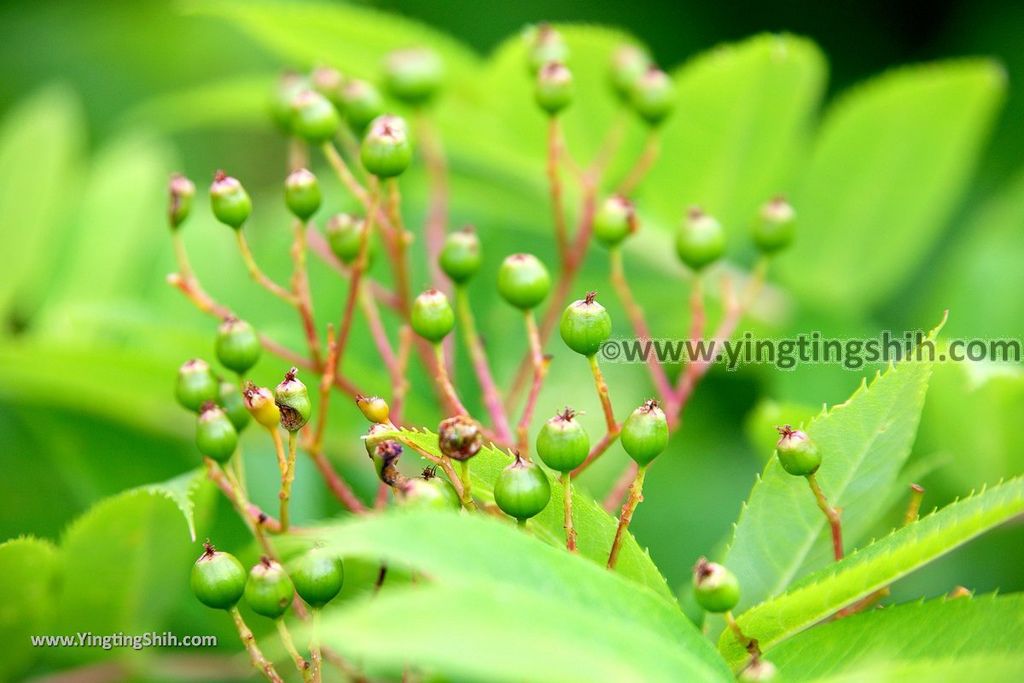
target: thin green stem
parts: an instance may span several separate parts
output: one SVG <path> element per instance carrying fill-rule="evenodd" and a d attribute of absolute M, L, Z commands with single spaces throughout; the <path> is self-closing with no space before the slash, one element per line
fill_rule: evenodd
<path fill-rule="evenodd" d="M 256 642 L 254 635 L 243 619 L 237 607 L 231 607 L 229 611 L 235 623 L 240 638 L 248 653 L 253 666 L 271 683 L 283 683 L 283 680 L 270 661 L 266 659 Z"/>
<path fill-rule="evenodd" d="M 519 422 L 517 426 L 517 447 L 521 456 L 528 459 L 529 442 L 528 437 L 528 431 L 540 392 L 546 375 L 548 362 L 543 355 L 541 339 L 534 314 L 532 309 L 525 312 L 525 322 L 533 367 L 533 382 Z"/>
<path fill-rule="evenodd" d="M 288 448 L 288 453 L 285 472 L 282 481 L 281 490 L 279 494 L 280 502 L 280 519 L 282 532 L 286 532 L 289 527 L 289 506 L 291 490 L 295 475 L 295 465 L 298 443 L 297 432 L 293 431 L 289 431 Z"/>
<path fill-rule="evenodd" d="M 572 501 L 571 472 L 563 472 L 561 476 L 561 480 L 564 490 L 564 525 L 566 536 L 566 547 L 571 552 L 576 552 L 576 532 L 573 524 Z"/>
<path fill-rule="evenodd" d="M 312 633 L 310 651 L 311 651 L 312 675 L 312 679 L 313 683 L 320 683 L 322 672 L 322 657 L 320 640 L 321 636 L 321 610 L 318 606 L 311 609 L 312 617 Z"/>
<path fill-rule="evenodd" d="M 830 524 L 833 546 L 834 556 L 836 561 L 841 560 L 844 555 L 842 539 L 841 524 L 840 515 L 838 510 L 830 505 L 813 473 L 805 477 L 815 497 L 818 507 L 823 513 Z"/>
<path fill-rule="evenodd" d="M 296 648 L 294 641 L 282 617 L 275 620 L 278 633 L 284 647 L 295 663 L 296 668 L 307 683 L 311 680 L 311 670 L 310 665 Z"/>
<path fill-rule="evenodd" d="M 460 461 L 460 477 L 462 484 L 463 503 L 466 507 L 470 507 L 473 505 L 471 489 L 471 481 L 470 464 L 469 460 Z"/>
<path fill-rule="evenodd" d="M 603 376 L 596 354 L 593 354 L 587 357 L 590 368 L 594 378 L 595 386 L 603 411 L 608 432 L 617 432 L 618 428 L 615 418 L 613 408 L 611 403 L 607 384 Z"/>
<path fill-rule="evenodd" d="M 636 475 L 630 488 L 630 494 L 623 506 L 616 532 L 609 555 L 607 565 L 608 569 L 614 569 L 617 563 L 622 542 L 636 508 L 643 499 L 642 491 L 647 465 L 638 467 Z"/>
<path fill-rule="evenodd" d="M 246 267 L 252 279 L 274 295 L 293 306 L 298 306 L 298 300 L 295 294 L 278 284 L 263 272 L 256 262 L 249 246 L 243 229 L 236 229 L 235 233 L 239 249 Z"/>

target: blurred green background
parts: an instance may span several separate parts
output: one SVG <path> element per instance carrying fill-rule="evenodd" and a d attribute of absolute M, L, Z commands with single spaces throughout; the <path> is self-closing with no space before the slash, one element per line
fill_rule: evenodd
<path fill-rule="evenodd" d="M 991 57 L 978 82 L 967 76 L 906 112 L 884 98 L 857 134 L 881 144 L 862 201 L 871 208 L 853 233 L 834 236 L 828 202 L 807 209 L 820 223 L 802 224 L 804 245 L 773 269 L 765 309 L 743 328 L 776 334 L 817 330 L 836 337 L 933 327 L 950 308 L 945 336 L 1023 336 L 1024 201 L 1022 96 L 1024 7 L 1015 2 L 861 3 L 841 7 L 804 1 L 737 9 L 725 3 L 393 2 L 374 6 L 435 28 L 436 36 L 413 23 L 385 24 L 376 13 L 352 10 L 323 23 L 286 3 L 41 2 L 0 6 L 4 76 L 0 81 L 0 246 L 8 258 L 0 285 L 0 501 L 0 540 L 27 533 L 59 541 L 70 523 L 97 501 L 124 489 L 173 477 L 200 464 L 191 440 L 192 420 L 172 400 L 174 370 L 189 356 L 211 357 L 214 324 L 163 283 L 173 264 L 164 221 L 165 181 L 173 169 L 195 178 L 200 194 L 185 233 L 194 264 L 206 288 L 263 329 L 299 348 L 294 314 L 250 283 L 224 227 L 215 225 L 201 196 L 215 168 L 240 176 L 257 200 L 250 240 L 266 269 L 282 280 L 287 275 L 288 220 L 279 196 L 287 146 L 269 123 L 265 103 L 278 71 L 326 62 L 369 78 L 384 51 L 410 39 L 439 46 L 449 61 L 451 95 L 437 112 L 454 171 L 452 225 L 475 222 L 484 238 L 488 274 L 508 252 L 529 249 L 555 262 L 542 176 L 543 120 L 533 108 L 511 37 L 535 20 L 601 24 L 621 29 L 648 43 L 660 64 L 672 71 L 715 46 L 767 31 L 786 31 L 814 42 L 789 41 L 782 75 L 744 67 L 704 65 L 693 92 L 725 91 L 713 111 L 684 101 L 668 133 L 679 155 L 663 157 L 639 206 L 651 225 L 628 253 L 628 265 L 657 335 L 682 335 L 686 329 L 686 276 L 659 246 L 696 185 L 730 229 L 732 263 L 751 263 L 744 212 L 778 190 L 820 198 L 832 181 L 813 152 L 811 140 L 835 96 L 897 65 L 967 56 Z M 765 458 L 770 454 L 771 424 L 807 418 L 822 404 L 842 402 L 874 368 L 803 367 L 789 373 L 765 368 L 712 372 L 693 401 L 666 461 L 653 472 L 633 528 L 673 585 L 682 585 L 694 558 L 720 547 Z M 927 489 L 926 509 L 1022 470 L 1024 379 L 1019 366 L 943 366 L 935 372 L 912 462 Z M 1019 562 L 1024 535 L 1019 525 L 990 535 L 897 586 L 896 598 L 946 592 L 956 583 L 980 590 L 1024 588 Z M 202 623 L 203 632 L 225 631 L 185 599 L 184 567 L 194 553 L 177 521 L 183 565 L 157 569 L 144 585 L 177 594 L 156 615 L 135 611 L 117 626 L 140 630 Z M 483 277 L 473 288 L 474 305 L 500 379 L 508 382 L 526 341 L 504 331 L 520 324 Z M 586 46 L 580 57 L 586 113 L 569 119 L 569 147 L 585 151 L 615 108 L 600 82 L 605 53 Z M 365 424 L 350 404 L 335 402 L 329 455 L 366 498 L 376 482 L 357 437 Z M 553 346 L 557 363 L 538 407 L 541 417 L 568 402 L 586 409 L 594 433 L 601 415 L 582 366 Z M 299 522 L 338 512 L 311 466 L 300 460 L 295 502 Z M 650 391 L 643 367 L 620 365 L 607 369 L 617 408 L 624 412 Z M 255 496 L 268 502 L 276 496 L 272 456 L 258 435 L 246 433 Z M 388 392 L 370 344 L 362 343 L 346 360 L 346 372 L 371 391 Z M 339 311 L 345 288 L 318 264 L 311 274 L 322 323 Z M 247 540 L 224 504 L 200 515 L 200 531 L 241 547 Z M 432 427 L 439 418 L 421 375 L 410 404 L 409 420 Z M 625 460 L 619 451 L 587 475 L 583 483 L 601 498 Z M 418 226 L 424 201 L 422 169 L 414 168 L 405 183 L 407 220 Z M 594 248 L 579 286 L 603 288 L 606 257 Z M 331 212 L 352 206 L 316 156 Z M 714 138 L 733 126 L 785 135 L 770 140 Z M 275 383 L 284 364 L 265 356 L 254 377 Z M 637 127 L 617 167 L 623 169 L 642 138 Z M 591 43 L 609 47 L 623 38 L 598 30 Z M 713 115 L 740 108 L 750 106 L 718 129 Z M 457 376 L 475 401 L 469 369 L 461 361 Z M 612 303 L 617 334 L 629 334 L 620 309 Z M 871 183 L 892 191 L 879 200 Z M 728 159 L 702 168 L 700 159 Z"/>

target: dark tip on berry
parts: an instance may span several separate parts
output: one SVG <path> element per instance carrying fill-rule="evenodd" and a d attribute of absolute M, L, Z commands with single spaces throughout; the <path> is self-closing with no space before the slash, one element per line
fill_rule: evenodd
<path fill-rule="evenodd" d="M 251 400 L 258 392 L 258 388 L 252 380 L 248 380 L 244 388 L 243 393 L 245 399 Z"/>
<path fill-rule="evenodd" d="M 784 438 L 791 438 L 796 434 L 798 430 L 794 429 L 791 425 L 787 424 L 782 426 L 776 426 L 776 429 L 780 436 Z"/>
<path fill-rule="evenodd" d="M 258 516 L 258 524 L 261 525 L 265 524 L 266 522 L 269 518 L 267 514 L 261 511 Z"/>
<path fill-rule="evenodd" d="M 687 215 L 690 220 L 696 220 L 700 218 L 705 215 L 705 212 L 698 206 L 695 205 L 690 207 L 687 211 Z"/>
<path fill-rule="evenodd" d="M 644 412 L 651 412 L 659 408 L 659 402 L 655 399 L 652 398 L 645 401 L 641 407 Z"/>
<path fill-rule="evenodd" d="M 298 369 L 295 367 L 291 367 L 285 375 L 285 381 L 290 382 L 295 380 L 298 372 Z"/>
<path fill-rule="evenodd" d="M 260 558 L 260 564 L 264 567 L 269 569 L 272 564 L 271 558 L 266 555 L 262 555 Z"/>
<path fill-rule="evenodd" d="M 229 177 L 223 169 L 218 169 L 215 173 L 214 178 L 214 182 L 222 182 Z"/>
<path fill-rule="evenodd" d="M 514 450 L 513 453 L 515 459 L 511 467 L 524 467 L 527 462 L 522 456 L 519 450 Z"/>
<path fill-rule="evenodd" d="M 467 235 L 471 235 L 475 234 L 476 230 L 475 226 L 471 224 L 465 224 L 459 231 Z"/>
<path fill-rule="evenodd" d="M 556 414 L 556 418 L 564 422 L 572 421 L 577 414 L 575 410 L 570 407 L 566 406 L 562 411 Z"/>
<path fill-rule="evenodd" d="M 592 304 L 596 302 L 597 292 L 594 290 L 592 290 L 587 292 L 585 296 L 585 300 L 584 300 L 586 304 Z"/>
<path fill-rule="evenodd" d="M 217 404 L 212 401 L 205 401 L 200 408 L 200 413 L 201 415 L 218 408 Z"/>
<path fill-rule="evenodd" d="M 701 556 L 698 560 L 693 569 L 693 573 L 697 577 L 698 581 L 706 578 L 712 574 L 713 570 L 710 563 L 705 556 Z"/>
<path fill-rule="evenodd" d="M 215 554 L 216 550 L 208 537 L 203 544 L 204 554 L 203 552 L 203 557 L 211 557 Z"/>
<path fill-rule="evenodd" d="M 919 494 L 924 493 L 925 489 L 921 485 L 914 483 L 912 483 L 910 487 L 912 491 Z"/>
<path fill-rule="evenodd" d="M 437 466 L 436 465 L 432 466 L 426 467 L 421 471 L 421 479 L 429 481 L 437 476 Z"/>

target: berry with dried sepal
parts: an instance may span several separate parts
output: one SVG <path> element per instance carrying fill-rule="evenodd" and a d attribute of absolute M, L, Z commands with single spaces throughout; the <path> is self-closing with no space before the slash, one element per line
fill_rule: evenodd
<path fill-rule="evenodd" d="M 593 233 L 595 238 L 606 247 L 611 248 L 618 246 L 630 235 L 637 231 L 637 222 L 635 208 L 632 202 L 620 195 L 612 195 L 605 199 L 600 206 L 594 216 L 593 225 Z"/>
<path fill-rule="evenodd" d="M 236 432 L 241 433 L 248 425 L 252 418 L 246 407 L 242 393 L 237 385 L 223 380 L 220 384 L 220 391 L 219 404 L 235 428 Z"/>
<path fill-rule="evenodd" d="M 217 220 L 234 229 L 239 230 L 252 213 L 252 202 L 248 194 L 240 182 L 236 178 L 229 176 L 222 170 L 218 170 L 210 187 L 211 208 Z"/>
<path fill-rule="evenodd" d="M 795 235 L 795 212 L 793 208 L 783 197 L 779 196 L 766 203 L 761 207 L 759 219 L 755 225 L 753 237 L 756 245 L 760 251 L 769 254 L 779 251 L 790 245 Z"/>
<path fill-rule="evenodd" d="M 535 87 L 535 99 L 539 107 L 550 115 L 554 116 L 564 109 L 571 103 L 574 93 L 574 87 L 572 73 L 563 63 L 553 61 L 544 64 L 538 72 Z"/>
<path fill-rule="evenodd" d="M 739 582 L 733 573 L 723 566 L 709 561 L 702 556 L 695 566 L 693 572 L 693 583 L 698 604 L 706 611 L 716 613 L 723 613 L 731 610 L 738 604 L 740 596 Z"/>
<path fill-rule="evenodd" d="M 310 607 L 319 608 L 324 606 L 340 593 L 344 583 L 344 565 L 342 559 L 327 549 L 314 547 L 294 561 L 290 566 L 290 576 L 296 592 Z"/>
<path fill-rule="evenodd" d="M 454 313 L 445 294 L 435 289 L 428 289 L 417 296 L 413 303 L 410 315 L 410 321 L 412 328 L 416 334 L 433 343 L 438 343 L 453 330 L 455 322 Z"/>
<path fill-rule="evenodd" d="M 226 413 L 212 401 L 204 404 L 197 420 L 196 437 L 196 445 L 202 454 L 218 462 L 226 462 L 236 450 L 238 441 L 237 431 Z"/>
<path fill-rule="evenodd" d="M 472 226 L 467 226 L 459 230 L 451 233 L 447 236 L 439 256 L 439 264 L 443 272 L 456 284 L 462 284 L 470 280 L 479 270 L 482 261 L 480 241 Z"/>
<path fill-rule="evenodd" d="M 745 668 L 738 674 L 737 679 L 741 683 L 765 683 L 776 680 L 777 676 L 777 669 L 772 663 L 759 656 L 755 656 Z"/>
<path fill-rule="evenodd" d="M 357 406 L 367 420 L 373 423 L 380 424 L 385 424 L 389 423 L 389 408 L 388 404 L 383 398 L 376 396 L 369 397 L 360 395 L 356 397 L 355 401 Z"/>
<path fill-rule="evenodd" d="M 384 113 L 384 102 L 382 96 L 375 86 L 364 80 L 352 79 L 343 86 L 341 93 L 342 109 L 349 124 L 356 132 L 362 132 L 375 119 Z"/>
<path fill-rule="evenodd" d="M 385 88 L 392 97 L 407 104 L 415 106 L 425 104 L 434 98 L 441 87 L 443 80 L 443 66 L 440 56 L 432 49 L 421 47 L 392 51 L 384 60 L 383 79 Z"/>
<path fill-rule="evenodd" d="M 332 67 L 318 66 L 312 72 L 310 76 L 310 86 L 326 98 L 340 111 L 344 108 L 344 102 L 342 96 L 342 91 L 345 84 L 344 74 Z"/>
<path fill-rule="evenodd" d="M 362 163 L 368 172 L 381 178 L 391 178 L 399 175 L 407 169 L 412 159 L 412 149 L 405 120 L 399 117 L 385 114 L 373 120 L 362 142 L 360 156 Z"/>
<path fill-rule="evenodd" d="M 579 354 L 589 357 L 594 355 L 611 335 L 612 326 L 611 319 L 606 309 L 596 301 L 596 292 L 589 292 L 584 299 L 577 300 L 566 307 L 561 318 L 559 329 L 561 338 L 568 347 Z"/>
<path fill-rule="evenodd" d="M 665 450 L 669 441 L 669 430 L 666 416 L 655 400 L 648 400 L 629 415 L 623 424 L 620 437 L 623 448 L 632 459 L 640 466 L 646 465 Z"/>
<path fill-rule="evenodd" d="M 452 485 L 446 480 L 433 474 L 429 467 L 425 472 L 423 477 L 408 479 L 399 490 L 400 494 L 399 501 L 402 506 L 412 508 L 421 509 L 458 510 L 462 507 L 458 494 Z"/>
<path fill-rule="evenodd" d="M 191 590 L 200 602 L 210 608 L 227 610 L 233 608 L 241 598 L 245 590 L 246 574 L 243 565 L 230 553 L 217 551 L 208 540 L 204 544 L 204 553 L 198 558 L 191 571 L 190 582 Z"/>
<path fill-rule="evenodd" d="M 343 262 L 350 265 L 356 261 L 360 252 L 364 233 L 369 229 L 366 221 L 346 213 L 334 214 L 328 221 L 325 230 L 327 239 L 333 253 Z M 375 251 L 375 243 L 371 235 L 367 235 L 367 269 L 372 262 Z"/>
<path fill-rule="evenodd" d="M 528 30 L 526 36 L 528 42 L 527 55 L 527 64 L 531 74 L 536 74 L 546 63 L 553 62 L 567 63 L 569 55 L 569 49 L 562 36 L 558 31 L 548 24 L 542 23 Z"/>
<path fill-rule="evenodd" d="M 176 386 L 176 398 L 181 405 L 191 411 L 198 412 L 206 402 L 216 401 L 219 392 L 218 383 L 207 363 L 200 359 L 192 359 L 187 361 L 179 368 Z"/>
<path fill-rule="evenodd" d="M 314 90 L 307 89 L 297 93 L 292 102 L 292 111 L 291 128 L 294 133 L 311 144 L 319 144 L 330 140 L 336 135 L 341 123 L 341 119 L 334 105 L 325 97 Z"/>
<path fill-rule="evenodd" d="M 391 487 L 399 487 L 404 483 L 405 479 L 398 467 L 398 463 L 403 451 L 402 445 L 395 441 L 385 441 L 373 447 L 371 458 L 374 463 L 376 474 L 381 481 Z"/>
<path fill-rule="evenodd" d="M 185 221 L 190 214 L 195 193 L 195 184 L 182 174 L 174 173 L 170 177 L 169 186 L 168 218 L 171 229 L 176 229 Z"/>
<path fill-rule="evenodd" d="M 297 368 L 292 367 L 286 374 L 282 382 L 277 385 L 274 392 L 274 400 L 280 411 L 280 423 L 288 431 L 295 432 L 301 429 L 309 420 L 312 408 L 306 385 L 297 378 Z"/>
<path fill-rule="evenodd" d="M 219 327 L 215 345 L 215 352 L 220 363 L 225 367 L 239 374 L 243 374 L 253 367 L 259 359 L 262 351 L 262 347 L 259 336 L 251 324 L 233 317 L 227 317 Z"/>
<path fill-rule="evenodd" d="M 589 452 L 590 444 L 588 435 L 580 422 L 576 418 L 576 412 L 567 407 L 545 423 L 538 434 L 536 441 L 536 453 L 548 467 L 563 473 L 572 471 L 584 462 Z"/>
<path fill-rule="evenodd" d="M 270 105 L 270 113 L 275 123 L 283 133 L 292 134 L 292 103 L 298 94 L 309 87 L 309 82 L 305 77 L 291 70 L 282 74 L 272 94 Z"/>
<path fill-rule="evenodd" d="M 244 403 L 251 416 L 260 424 L 266 428 L 272 430 L 276 428 L 281 422 L 281 411 L 275 402 L 273 393 L 267 387 L 259 387 L 250 381 L 243 392 Z"/>
<path fill-rule="evenodd" d="M 510 304 L 522 310 L 533 309 L 544 300 L 550 291 L 551 283 L 550 276 L 546 267 L 537 257 L 531 254 L 520 253 L 508 256 L 499 268 L 497 284 L 500 295 Z"/>
<path fill-rule="evenodd" d="M 676 241 L 677 254 L 684 264 L 694 270 L 699 270 L 721 258 L 726 248 L 726 235 L 720 223 L 697 207 L 691 207 L 677 232 Z"/>
<path fill-rule="evenodd" d="M 305 221 L 314 215 L 320 207 L 322 202 L 322 193 L 316 176 L 307 169 L 301 168 L 290 173 L 285 182 L 285 199 L 288 209 L 300 220 Z"/>
<path fill-rule="evenodd" d="M 637 79 L 631 93 L 631 103 L 634 109 L 645 122 L 652 126 L 658 126 L 672 112 L 675 102 L 675 90 L 672 80 L 666 73 L 655 66 L 649 66 L 647 70 Z"/>
<path fill-rule="evenodd" d="M 796 476 L 806 476 L 814 474 L 820 466 L 822 459 L 818 447 L 805 432 L 792 428 L 789 424 L 776 428 L 780 435 L 776 448 L 780 464 L 787 473 Z"/>
<path fill-rule="evenodd" d="M 614 91 L 622 101 L 629 101 L 638 82 L 651 66 L 651 61 L 649 53 L 638 46 L 630 44 L 625 44 L 616 48 L 612 55 L 609 74 L 610 82 Z"/>
<path fill-rule="evenodd" d="M 438 430 L 439 448 L 442 454 L 450 459 L 462 462 L 469 460 L 479 452 L 483 445 L 483 436 L 479 424 L 471 418 L 465 415 L 458 415 L 444 419 L 439 425 Z"/>
<path fill-rule="evenodd" d="M 520 521 L 524 521 L 537 515 L 547 506 L 551 496 L 550 484 L 545 473 L 537 464 L 527 460 L 516 454 L 515 460 L 501 472 L 495 482 L 493 491 L 495 502 L 502 511 Z"/>
<path fill-rule="evenodd" d="M 284 615 L 293 600 L 295 588 L 291 579 L 280 564 L 267 556 L 263 556 L 260 561 L 251 570 L 245 585 L 244 592 L 245 601 L 255 613 L 269 618 L 276 619 Z"/>

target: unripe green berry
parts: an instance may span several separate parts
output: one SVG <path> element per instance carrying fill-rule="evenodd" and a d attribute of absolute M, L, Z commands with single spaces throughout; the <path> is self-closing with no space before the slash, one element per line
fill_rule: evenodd
<path fill-rule="evenodd" d="M 218 398 L 219 390 L 217 381 L 206 362 L 200 359 L 191 359 L 183 364 L 178 370 L 176 389 L 176 397 L 179 403 L 187 409 L 196 412 L 207 402 L 214 401 Z"/>
<path fill-rule="evenodd" d="M 709 612 L 718 613 L 730 611 L 738 604 L 740 596 L 740 590 L 738 581 L 734 574 L 722 565 L 710 562 L 702 556 L 694 567 L 693 576 L 693 584 L 697 601 L 703 609 Z"/>
<path fill-rule="evenodd" d="M 246 408 L 252 417 L 260 424 L 270 430 L 276 429 L 281 423 L 281 411 L 275 402 L 273 393 L 267 388 L 257 386 L 250 381 L 243 392 L 243 396 Z"/>
<path fill-rule="evenodd" d="M 467 282 L 478 272 L 482 261 L 480 241 L 471 225 L 449 234 L 446 239 L 439 255 L 439 264 L 442 270 L 454 283 L 459 284 Z"/>
<path fill-rule="evenodd" d="M 244 593 L 245 601 L 255 613 L 269 618 L 276 619 L 284 615 L 293 600 L 295 589 L 292 581 L 281 565 L 268 557 L 264 556 L 251 570 L 245 585 Z"/>
<path fill-rule="evenodd" d="M 508 256 L 499 267 L 497 285 L 499 293 L 508 303 L 522 310 L 533 309 L 544 300 L 550 291 L 551 283 L 550 276 L 546 267 L 535 255 L 521 253 Z"/>
<path fill-rule="evenodd" d="M 169 186 L 168 219 L 171 228 L 176 229 L 186 220 L 191 211 L 195 190 L 195 184 L 183 175 L 175 173 L 170 177 Z"/>
<path fill-rule="evenodd" d="M 398 463 L 403 451 L 402 446 L 394 440 L 383 442 L 374 446 L 371 455 L 378 478 L 384 483 L 391 487 L 400 487 L 406 479 L 399 469 Z"/>
<path fill-rule="evenodd" d="M 237 179 L 226 175 L 224 171 L 218 169 L 210 189 L 211 207 L 217 220 L 237 230 L 244 224 L 251 214 L 252 210 L 252 202 L 245 189 Z"/>
<path fill-rule="evenodd" d="M 596 300 L 596 292 L 589 292 L 584 299 L 577 300 L 567 306 L 562 315 L 559 328 L 561 338 L 570 349 L 582 355 L 590 357 L 596 353 L 611 334 L 612 322 L 607 310 Z"/>
<path fill-rule="evenodd" d="M 220 391 L 219 404 L 239 434 L 246 428 L 251 421 L 252 417 L 246 408 L 243 396 L 237 385 L 223 380 L 220 384 Z"/>
<path fill-rule="evenodd" d="M 552 116 L 558 113 L 571 103 L 574 93 L 574 87 L 572 73 L 561 62 L 547 62 L 538 72 L 535 88 L 535 99 L 539 107 Z"/>
<path fill-rule="evenodd" d="M 216 551 L 208 540 L 204 545 L 204 552 L 198 559 L 191 570 L 190 583 L 191 589 L 200 602 L 210 608 L 227 610 L 235 606 L 241 598 L 245 589 L 246 573 L 240 562 L 230 553 Z"/>
<path fill-rule="evenodd" d="M 342 89 L 341 96 L 345 117 L 352 129 L 361 133 L 375 119 L 384 113 L 384 103 L 381 94 L 373 85 L 366 81 L 354 79 L 347 82 Z"/>
<path fill-rule="evenodd" d="M 342 262 L 351 265 L 357 260 L 362 246 L 363 235 L 368 229 L 367 221 L 345 213 L 333 215 L 328 221 L 325 230 L 327 239 L 332 251 Z M 366 255 L 367 259 L 366 267 L 369 268 L 375 254 L 376 248 L 372 235 L 368 235 Z"/>
<path fill-rule="evenodd" d="M 205 456 L 222 463 L 230 459 L 237 447 L 238 439 L 237 431 L 231 421 L 223 410 L 212 402 L 207 402 L 203 407 L 197 420 L 196 437 L 196 444 L 201 453 Z"/>
<path fill-rule="evenodd" d="M 433 343 L 438 343 L 453 330 L 455 322 L 454 313 L 445 294 L 435 289 L 428 289 L 415 298 L 410 315 L 410 320 L 412 328 L 416 334 Z"/>
<path fill-rule="evenodd" d="M 282 74 L 272 94 L 270 105 L 270 113 L 275 123 L 281 131 L 290 134 L 292 133 L 292 103 L 298 94 L 309 87 L 309 82 L 305 77 L 291 70 Z"/>
<path fill-rule="evenodd" d="M 627 453 L 637 464 L 642 466 L 649 463 L 666 449 L 669 441 L 669 430 L 666 416 L 655 400 L 648 400 L 629 415 L 623 424 L 620 437 L 623 448 Z"/>
<path fill-rule="evenodd" d="M 536 453 L 548 467 L 560 472 L 570 472 L 583 463 L 590 450 L 589 436 L 579 421 L 575 419 L 575 413 L 570 407 L 545 422 L 538 434 L 536 441 Z"/>
<path fill-rule="evenodd" d="M 821 465 L 822 458 L 817 446 L 804 431 L 793 429 L 789 424 L 777 428 L 780 437 L 776 445 L 776 451 L 781 465 L 786 472 L 795 476 L 807 476 L 815 473 Z"/>
<path fill-rule="evenodd" d="M 305 221 L 312 217 L 320 207 L 322 202 L 322 196 L 319 184 L 315 175 L 303 167 L 290 173 L 285 182 L 285 199 L 288 209 L 300 220 Z"/>
<path fill-rule="evenodd" d="M 369 173 L 382 178 L 391 178 L 399 175 L 407 169 L 412 159 L 412 149 L 405 121 L 399 117 L 385 114 L 372 121 L 362 143 L 360 156 L 363 165 Z"/>
<path fill-rule="evenodd" d="M 612 88 L 621 100 L 629 101 L 638 82 L 651 66 L 650 55 L 643 49 L 633 44 L 625 44 L 616 48 L 612 55 L 609 75 Z"/>
<path fill-rule="evenodd" d="M 469 460 L 479 452 L 483 445 L 483 437 L 479 424 L 471 418 L 465 415 L 458 415 L 442 420 L 438 428 L 438 435 L 439 449 L 442 454 L 450 459 L 462 462 Z"/>
<path fill-rule="evenodd" d="M 443 79 L 443 66 L 440 56 L 434 51 L 428 48 L 419 47 L 393 51 L 387 56 L 384 63 L 384 86 L 388 93 L 396 99 L 410 105 L 421 105 L 433 99 L 441 87 Z"/>
<path fill-rule="evenodd" d="M 389 408 L 388 404 L 383 398 L 376 396 L 369 397 L 359 395 L 356 399 L 356 404 L 366 419 L 375 424 L 387 424 L 389 421 Z"/>
<path fill-rule="evenodd" d="M 342 559 L 329 550 L 315 547 L 292 562 L 290 568 L 290 576 L 296 592 L 310 607 L 319 608 L 324 606 L 340 593 L 344 582 L 344 565 Z"/>
<path fill-rule="evenodd" d="M 721 258 L 726 248 L 726 235 L 720 223 L 714 218 L 696 207 L 691 207 L 677 232 L 676 241 L 676 247 L 679 258 L 689 267 L 694 270 L 699 270 Z"/>
<path fill-rule="evenodd" d="M 312 408 L 306 385 L 297 378 L 297 368 L 293 367 L 286 374 L 282 382 L 277 385 L 274 392 L 274 400 L 281 413 L 281 425 L 290 432 L 298 432 L 308 421 L 311 414 Z"/>
<path fill-rule="evenodd" d="M 551 496 L 550 484 L 544 471 L 536 464 L 526 460 L 517 454 L 515 460 L 499 474 L 495 482 L 493 492 L 495 502 L 502 511 L 518 520 L 525 520 L 536 516 L 547 506 Z"/>
<path fill-rule="evenodd" d="M 759 250 L 769 254 L 774 253 L 783 249 L 791 244 L 795 235 L 795 212 L 792 206 L 782 197 L 776 197 L 761 207 L 759 219 L 755 225 L 754 232 L 754 241 Z"/>
<path fill-rule="evenodd" d="M 298 93 L 292 101 L 292 117 L 291 126 L 294 133 L 311 144 L 319 144 L 332 139 L 336 134 L 341 123 L 340 116 L 332 103 L 325 97 L 314 90 L 307 89 Z"/>
<path fill-rule="evenodd" d="M 548 24 L 541 24 L 528 30 L 526 37 L 528 42 L 527 63 L 530 74 L 535 75 L 546 63 L 553 62 L 568 63 L 569 49 L 562 36 L 558 31 Z"/>
<path fill-rule="evenodd" d="M 631 94 L 631 105 L 645 122 L 652 126 L 658 125 L 671 113 L 675 103 L 675 90 L 671 78 L 663 71 L 651 65 L 636 81 Z"/>
<path fill-rule="evenodd" d="M 344 109 L 344 103 L 342 93 L 345 83 L 344 75 L 333 67 L 317 66 L 310 75 L 310 83 L 311 87 L 330 101 L 339 112 Z"/>
<path fill-rule="evenodd" d="M 618 245 L 638 229 L 634 204 L 621 195 L 612 195 L 604 200 L 594 215 L 593 224 L 593 233 L 595 238 L 606 247 L 611 248 Z"/>
<path fill-rule="evenodd" d="M 259 359 L 262 351 L 262 347 L 259 336 L 250 323 L 234 318 L 228 318 L 219 326 L 215 346 L 215 352 L 220 363 L 225 367 L 239 374 L 243 374 L 253 367 Z"/>
<path fill-rule="evenodd" d="M 433 474 L 427 478 L 428 469 L 423 476 L 407 480 L 400 489 L 399 501 L 402 506 L 415 509 L 461 510 L 461 503 L 458 494 L 452 485 L 446 480 Z"/>
<path fill-rule="evenodd" d="M 759 656 L 755 658 L 738 674 L 737 679 L 740 683 L 765 683 L 776 680 L 777 676 L 777 669 L 772 663 Z"/>

